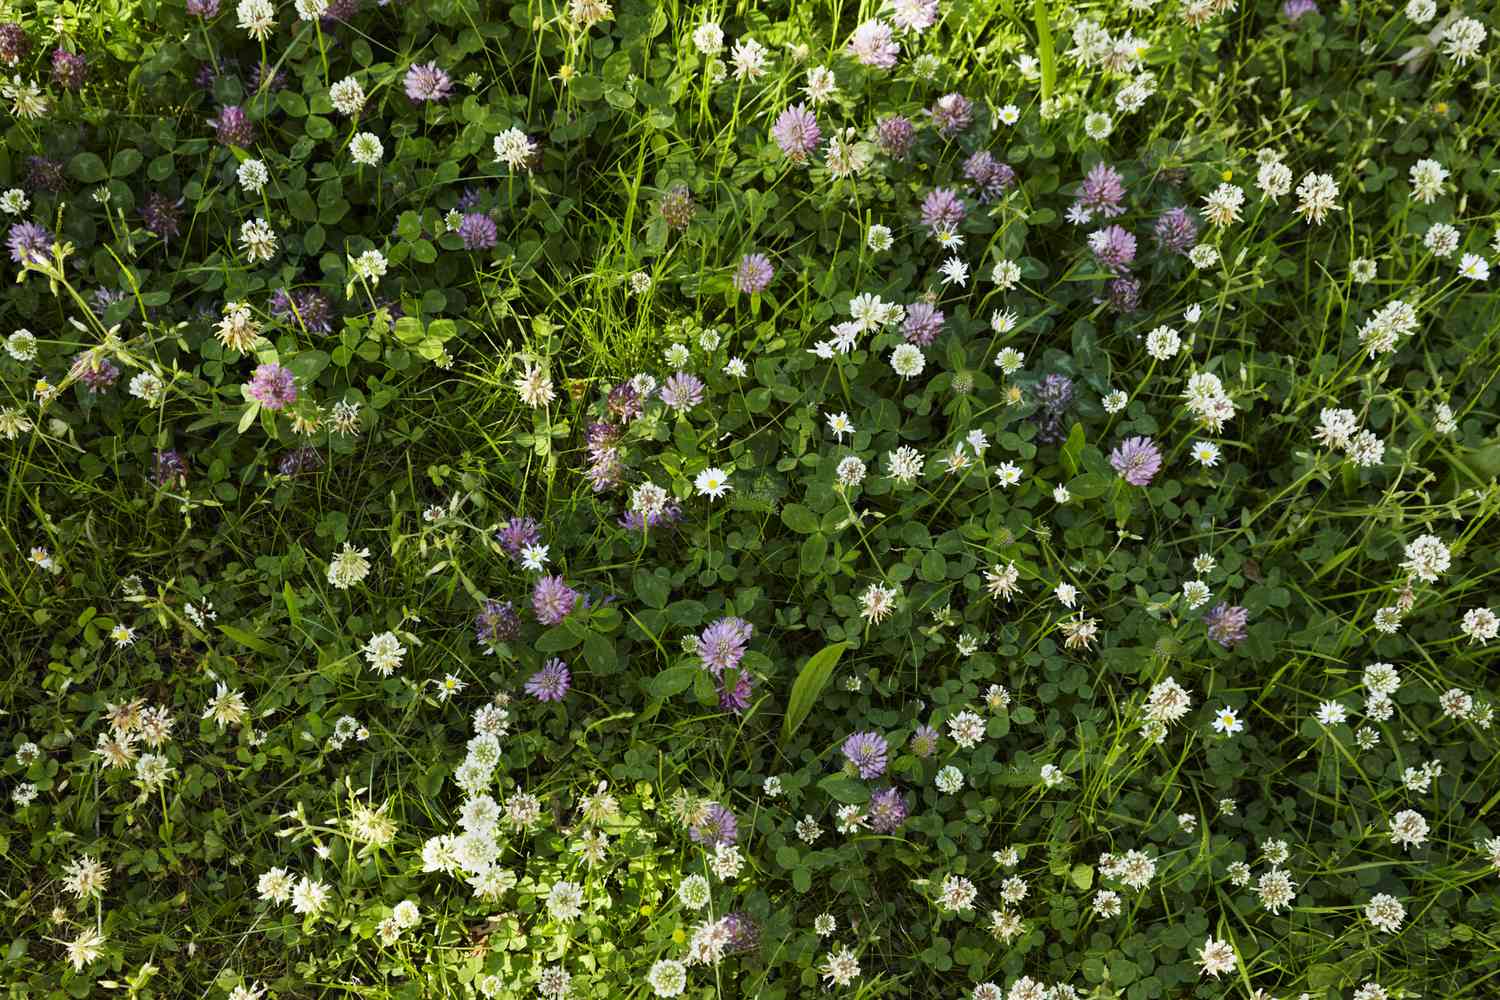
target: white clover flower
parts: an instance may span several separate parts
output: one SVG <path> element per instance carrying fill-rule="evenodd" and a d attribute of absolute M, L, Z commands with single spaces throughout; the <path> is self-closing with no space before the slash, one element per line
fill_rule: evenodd
<path fill-rule="evenodd" d="M 356 163 L 367 166 L 379 165 L 384 153 L 383 145 L 379 137 L 369 132 L 359 132 L 354 135 L 350 142 L 349 149 L 351 157 Z"/>

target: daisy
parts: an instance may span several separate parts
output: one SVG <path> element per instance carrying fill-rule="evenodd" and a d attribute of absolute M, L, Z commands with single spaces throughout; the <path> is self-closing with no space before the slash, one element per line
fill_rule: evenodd
<path fill-rule="evenodd" d="M 1205 467 L 1215 467 L 1220 459 L 1220 452 L 1218 446 L 1212 443 L 1199 441 L 1194 444 L 1191 450 L 1192 457 Z"/>
<path fill-rule="evenodd" d="M 700 472 L 695 479 L 695 486 L 700 496 L 707 496 L 714 499 L 722 497 L 732 488 L 729 483 L 727 474 L 724 470 L 714 467 L 709 467 Z"/>
<path fill-rule="evenodd" d="M 1213 729 L 1225 735 L 1233 735 L 1244 730 L 1244 725 L 1233 708 L 1226 707 L 1217 711 L 1213 724 Z"/>

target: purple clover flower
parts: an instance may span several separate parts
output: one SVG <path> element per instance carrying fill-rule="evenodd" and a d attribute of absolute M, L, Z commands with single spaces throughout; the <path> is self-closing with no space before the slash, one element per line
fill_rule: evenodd
<path fill-rule="evenodd" d="M 753 635 L 753 626 L 742 618 L 725 616 L 705 628 L 696 639 L 696 652 L 704 666 L 717 678 L 727 669 L 737 668 L 746 651 L 747 644 Z"/>
<path fill-rule="evenodd" d="M 999 161 L 988 151 L 979 151 L 970 155 L 964 162 L 963 171 L 965 177 L 976 190 L 978 199 L 982 203 L 993 201 L 1002 196 L 1007 190 L 1015 185 L 1016 177 L 1014 170 L 1008 165 Z"/>
<path fill-rule="evenodd" d="M 97 393 L 106 389 L 113 385 L 120 375 L 120 369 L 106 358 L 96 357 L 92 351 L 84 351 L 74 356 L 70 370 L 70 375 L 86 385 L 90 391 Z"/>
<path fill-rule="evenodd" d="M 1304 16 L 1319 13 L 1319 7 L 1315 0 L 1285 0 L 1282 6 L 1282 15 L 1288 20 L 1294 23 Z"/>
<path fill-rule="evenodd" d="M 20 24 L 13 22 L 0 23 L 0 61 L 11 67 L 16 66 L 31 53 L 31 43 L 29 37 Z"/>
<path fill-rule="evenodd" d="M 734 813 L 724 806 L 716 802 L 707 807 L 700 822 L 690 827 L 688 832 L 691 840 L 695 843 L 709 847 L 726 846 L 736 844 L 738 836 L 738 824 Z"/>
<path fill-rule="evenodd" d="M 156 450 L 154 454 L 152 480 L 157 486 L 166 486 L 179 482 L 185 482 L 187 477 L 187 465 L 180 453 L 174 449 Z"/>
<path fill-rule="evenodd" d="M 1129 484 L 1140 487 L 1148 485 L 1160 469 L 1162 462 L 1161 452 L 1149 437 L 1135 436 L 1126 439 L 1111 452 L 1109 460 L 1112 467 Z"/>
<path fill-rule="evenodd" d="M 448 74 L 439 67 L 436 62 L 409 67 L 404 83 L 406 95 L 414 102 L 437 101 L 446 99 L 451 90 L 452 82 Z"/>
<path fill-rule="evenodd" d="M 1097 212 L 1106 218 L 1114 218 L 1125 212 L 1122 203 L 1125 192 L 1122 175 L 1112 167 L 1102 162 L 1091 169 L 1085 177 L 1075 200 L 1075 206 L 1090 213 Z"/>
<path fill-rule="evenodd" d="M 1063 419 L 1072 401 L 1073 387 L 1070 379 L 1063 375 L 1055 373 L 1047 376 L 1039 383 L 1035 391 L 1036 398 L 1042 409 L 1032 416 L 1038 427 L 1036 440 L 1041 443 L 1052 443 L 1062 439 L 1063 433 Z"/>
<path fill-rule="evenodd" d="M 27 172 L 26 183 L 31 190 L 58 193 L 64 190 L 66 183 L 63 163 L 59 160 L 34 154 L 26 159 Z"/>
<path fill-rule="evenodd" d="M 607 405 L 609 412 L 623 422 L 628 423 L 643 413 L 643 403 L 639 392 L 628 380 L 615 386 L 607 393 Z"/>
<path fill-rule="evenodd" d="M 1135 237 L 1121 226 L 1111 225 L 1090 235 L 1088 243 L 1096 259 L 1105 267 L 1118 274 L 1127 272 L 1135 257 L 1137 246 Z"/>
<path fill-rule="evenodd" d="M 360 0 L 331 0 L 322 15 L 321 22 L 326 27 L 335 27 L 338 23 L 350 21 L 358 13 L 360 5 Z"/>
<path fill-rule="evenodd" d="M 677 523 L 681 518 L 681 506 L 673 502 L 669 502 L 659 514 L 654 513 L 647 517 L 634 510 L 627 511 L 617 522 L 621 528 L 636 532 L 641 532 L 659 525 L 669 525 Z"/>
<path fill-rule="evenodd" d="M 1110 282 L 1108 288 L 1108 303 L 1114 311 L 1122 313 L 1132 313 L 1139 309 L 1141 289 L 1141 280 L 1129 275 L 1121 275 Z"/>
<path fill-rule="evenodd" d="M 842 753 L 849 762 L 855 766 L 861 778 L 868 780 L 878 777 L 884 773 L 886 767 L 888 746 L 884 738 L 874 731 L 865 731 L 852 734 L 842 744 Z"/>
<path fill-rule="evenodd" d="M 677 372 L 666 379 L 658 392 L 659 397 L 663 403 L 678 413 L 685 413 L 702 401 L 704 392 L 704 383 L 691 373 Z"/>
<path fill-rule="evenodd" d="M 466 250 L 490 249 L 498 244 L 498 229 L 495 221 L 486 214 L 474 212 L 463 215 L 457 230 Z"/>
<path fill-rule="evenodd" d="M 310 446 L 303 446 L 284 453 L 278 464 L 278 473 L 284 476 L 295 477 L 315 472 L 323 467 L 324 459 L 318 450 Z"/>
<path fill-rule="evenodd" d="M 966 208 L 962 200 L 954 190 L 940 187 L 932 190 L 924 199 L 921 210 L 921 221 L 934 236 L 941 231 L 956 231 L 966 216 Z"/>
<path fill-rule="evenodd" d="M 748 673 L 743 671 L 737 671 L 734 683 L 732 687 L 725 685 L 722 680 L 718 681 L 719 703 L 722 709 L 741 715 L 749 706 L 752 693 L 752 684 Z"/>
<path fill-rule="evenodd" d="M 1234 648 L 1247 638 L 1248 610 L 1244 607 L 1230 605 L 1226 602 L 1220 602 L 1204 618 L 1209 638 L 1225 648 Z"/>
<path fill-rule="evenodd" d="M 771 136 L 783 152 L 793 163 L 803 164 L 818 147 L 822 133 L 815 116 L 804 104 L 799 103 L 784 110 L 777 119 L 771 130 Z"/>
<path fill-rule="evenodd" d="M 723 925 L 728 937 L 724 951 L 730 955 L 751 952 L 760 947 L 761 933 L 759 926 L 750 915 L 742 911 L 732 911 L 723 918 Z"/>
<path fill-rule="evenodd" d="M 53 240 L 50 232 L 44 227 L 34 222 L 27 221 L 12 225 L 8 233 L 7 242 L 13 263 L 22 264 L 29 260 L 43 263 L 50 260 Z"/>
<path fill-rule="evenodd" d="M 297 400 L 298 394 L 293 373 L 288 369 L 276 363 L 260 364 L 255 370 L 246 388 L 249 395 L 256 400 L 266 409 L 274 411 L 281 409 Z"/>
<path fill-rule="evenodd" d="M 882 118 L 876 125 L 876 145 L 882 152 L 896 160 L 904 159 L 910 151 L 915 135 L 915 129 L 910 119 L 898 114 Z"/>
<path fill-rule="evenodd" d="M 146 229 L 166 242 L 180 233 L 182 199 L 174 200 L 158 191 L 153 191 L 146 196 L 141 212 L 142 218 Z"/>
<path fill-rule="evenodd" d="M 216 139 L 220 144 L 244 147 L 248 147 L 254 144 L 256 137 L 256 127 L 242 107 L 230 105 L 222 107 L 216 119 L 210 119 L 208 123 L 216 128 Z"/>
<path fill-rule="evenodd" d="M 540 701 L 561 701 L 570 689 L 571 679 L 570 672 L 565 662 L 557 658 L 552 658 L 547 661 L 542 668 L 528 679 L 524 686 L 524 690 Z"/>
<path fill-rule="evenodd" d="M 973 104 L 960 93 L 951 93 L 938 98 L 929 112 L 941 137 L 952 138 L 969 126 L 973 119 Z"/>
<path fill-rule="evenodd" d="M 1198 227 L 1192 215 L 1186 208 L 1179 206 L 1165 210 L 1156 220 L 1153 230 L 1154 237 L 1159 247 L 1166 252 L 1184 255 L 1197 243 Z"/>
<path fill-rule="evenodd" d="M 747 294 L 757 294 L 765 290 L 770 284 L 774 275 L 774 269 L 766 255 L 757 253 L 745 254 L 741 259 L 736 272 L 734 283 L 737 290 Z"/>
<path fill-rule="evenodd" d="M 945 318 L 943 313 L 930 303 L 920 300 L 907 307 L 902 329 L 906 342 L 921 346 L 926 346 L 932 343 L 941 331 Z"/>
<path fill-rule="evenodd" d="M 545 576 L 538 580 L 534 587 L 532 598 L 533 609 L 540 623 L 550 626 L 560 624 L 573 609 L 578 600 L 579 594 L 567 585 L 561 576 Z"/>
<path fill-rule="evenodd" d="M 513 640 L 520 636 L 521 618 L 511 602 L 490 599 L 483 602 L 474 622 L 476 641 L 486 645 Z"/>
<path fill-rule="evenodd" d="M 218 16 L 220 5 L 220 0 L 187 0 L 186 9 L 188 14 L 204 18 L 212 18 Z"/>
<path fill-rule="evenodd" d="M 540 526 L 534 518 L 524 517 L 511 517 L 507 523 L 496 531 L 495 540 L 512 559 L 519 560 L 523 549 L 540 543 Z"/>
<path fill-rule="evenodd" d="M 283 288 L 273 292 L 268 302 L 268 310 L 272 317 L 292 325 L 300 324 L 310 333 L 327 334 L 332 332 L 333 306 L 331 300 L 319 290 L 310 287 L 289 292 Z"/>
<path fill-rule="evenodd" d="M 900 827 L 908 815 L 906 804 L 899 790 L 891 786 L 874 793 L 867 811 L 868 822 L 872 830 L 879 833 L 891 833 Z"/>
<path fill-rule="evenodd" d="M 938 749 L 939 733 L 932 725 L 922 724 L 917 727 L 909 741 L 909 746 L 913 754 L 924 759 L 932 756 Z"/>
<path fill-rule="evenodd" d="M 87 77 L 87 62 L 82 56 L 57 48 L 51 55 L 53 81 L 64 89 L 76 91 L 81 88 Z"/>

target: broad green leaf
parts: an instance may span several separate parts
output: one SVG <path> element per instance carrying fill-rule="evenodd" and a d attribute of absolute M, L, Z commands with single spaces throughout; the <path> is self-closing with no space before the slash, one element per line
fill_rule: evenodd
<path fill-rule="evenodd" d="M 794 735 L 806 718 L 829 680 L 836 665 L 847 647 L 847 642 L 838 642 L 824 647 L 808 659 L 801 669 L 792 687 L 781 736 L 783 746 Z"/>
<path fill-rule="evenodd" d="M 266 655 L 273 655 L 276 651 L 274 647 L 257 636 L 245 630 L 232 625 L 219 623 L 218 627 L 221 632 L 229 638 L 254 651 Z"/>
<path fill-rule="evenodd" d="M 841 774 L 831 774 L 819 781 L 818 786 L 837 801 L 847 804 L 861 804 L 870 800 L 870 790 L 860 782 Z"/>

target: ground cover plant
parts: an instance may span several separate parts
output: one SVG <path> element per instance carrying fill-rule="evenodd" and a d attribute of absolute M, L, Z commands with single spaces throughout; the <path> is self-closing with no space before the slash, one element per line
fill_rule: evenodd
<path fill-rule="evenodd" d="M 724 4 L 529 0 L 33 0 L 0 9 L 3 225 L 0 632 L 0 986 L 8 997 L 545 997 L 1385 1000 L 1500 997 L 1500 742 L 1494 721 L 1500 624 L 1500 301 L 1500 101 L 1489 5 L 1466 2 L 917 0 Z"/>

